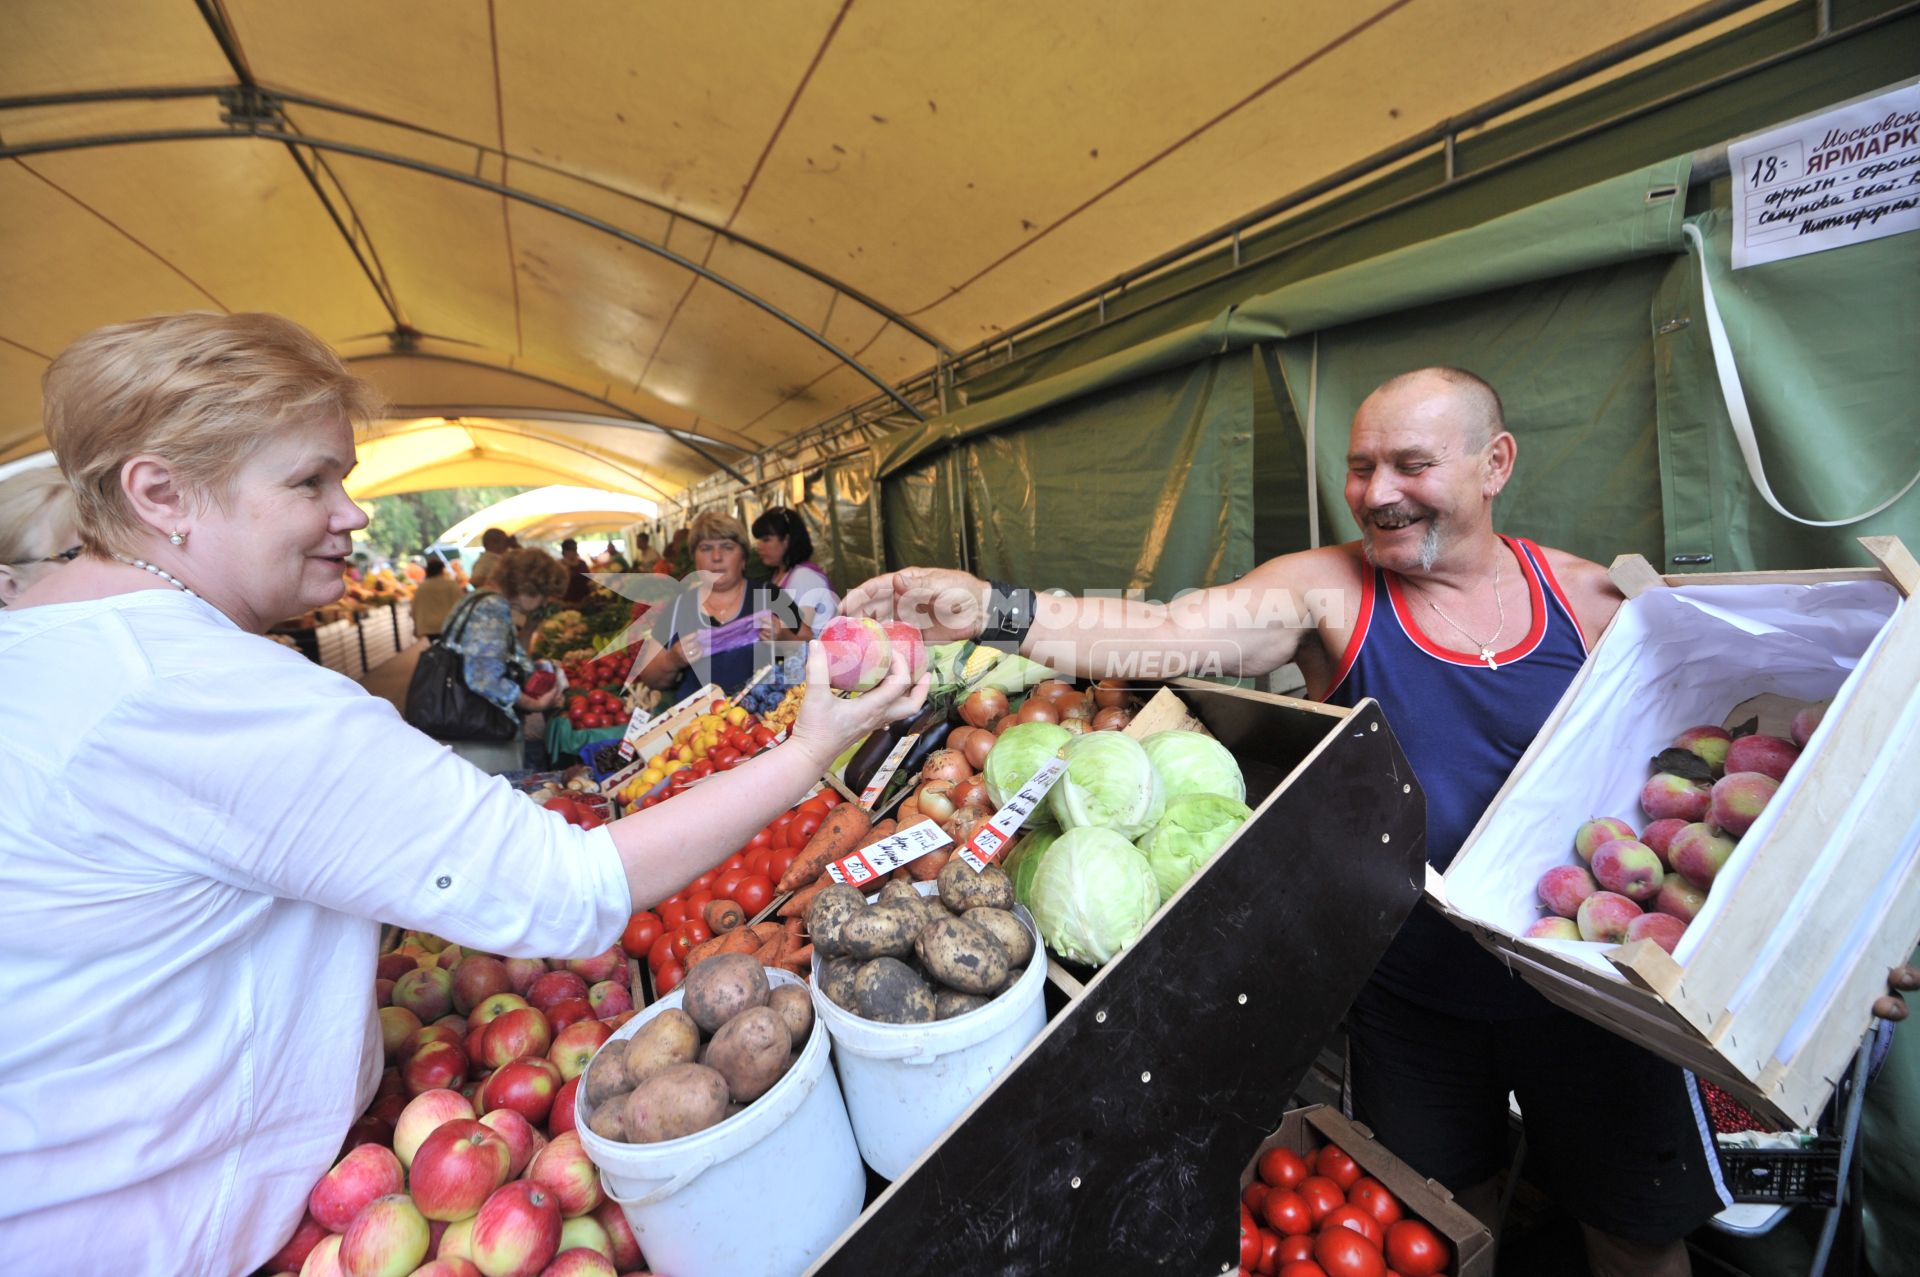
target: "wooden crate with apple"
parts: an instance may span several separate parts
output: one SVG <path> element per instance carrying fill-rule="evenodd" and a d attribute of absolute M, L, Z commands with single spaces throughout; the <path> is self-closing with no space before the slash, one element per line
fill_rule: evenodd
<path fill-rule="evenodd" d="M 1920 696 L 1920 613 L 1906 602 L 1920 583 L 1920 566 L 1895 538 L 1863 538 L 1876 568 L 1661 577 L 1642 558 L 1622 558 L 1612 570 L 1627 602 L 1445 874 L 1428 873 L 1432 901 L 1550 999 L 1715 1082 L 1756 1113 L 1785 1127 L 1812 1125 L 1856 1051 L 1890 967 L 1905 961 L 1920 937 Z M 1574 831 L 1593 817 L 1619 817 L 1635 828 L 1673 796 L 1649 790 L 1649 764 L 1687 727 L 1748 724 L 1779 730 L 1801 706 L 1831 702 L 1797 757 L 1763 741 L 1732 742 L 1747 759 L 1778 749 L 1781 775 L 1769 783 L 1721 778 L 1710 792 L 1710 810 L 1681 831 L 1694 845 L 1670 845 L 1664 887 L 1685 881 L 1706 891 L 1673 911 L 1695 916 L 1666 943 L 1523 938 L 1542 909 L 1535 885 L 1546 868 L 1573 863 Z M 1633 849 L 1616 843 L 1610 868 Z M 1661 780 L 1686 803 L 1685 787 Z"/>

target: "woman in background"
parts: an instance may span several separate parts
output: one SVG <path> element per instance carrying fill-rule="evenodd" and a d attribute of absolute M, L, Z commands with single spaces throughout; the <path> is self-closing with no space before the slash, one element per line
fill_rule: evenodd
<path fill-rule="evenodd" d="M 0 482 L 0 607 L 7 604 L 62 563 L 69 562 L 81 554 L 72 489 L 62 473 L 54 467 L 26 470 Z"/>

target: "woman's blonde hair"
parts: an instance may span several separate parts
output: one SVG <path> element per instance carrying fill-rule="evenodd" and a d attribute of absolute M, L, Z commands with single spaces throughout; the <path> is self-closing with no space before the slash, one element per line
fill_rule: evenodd
<path fill-rule="evenodd" d="M 692 521 L 688 538 L 689 544 L 696 549 L 702 541 L 723 539 L 732 541 L 738 545 L 744 555 L 748 555 L 750 549 L 746 527 L 737 518 L 717 511 L 710 511 L 696 516 Z"/>
<path fill-rule="evenodd" d="M 185 493 L 194 499 L 223 500 L 236 473 L 278 429 L 321 417 L 359 424 L 379 415 L 379 398 L 369 385 L 351 374 L 327 344 L 293 321 L 269 313 L 165 315 L 99 328 L 77 339 L 53 360 L 42 379 L 46 437 L 74 491 L 80 537 L 86 549 L 100 554 L 131 543 L 150 530 L 135 514 L 121 486 L 121 468 L 136 455 L 152 454 L 165 459 Z"/>
<path fill-rule="evenodd" d="M 31 469 L 0 480 L 0 564 L 15 566 L 36 562 L 71 548 L 67 545 L 51 545 L 52 528 L 75 521 L 72 488 L 58 469 L 49 466 Z"/>
<path fill-rule="evenodd" d="M 510 599 L 536 593 L 551 599 L 564 594 L 569 584 L 569 570 L 560 560 L 543 550 L 527 548 L 506 552 L 498 568 L 488 581 L 488 586 Z"/>

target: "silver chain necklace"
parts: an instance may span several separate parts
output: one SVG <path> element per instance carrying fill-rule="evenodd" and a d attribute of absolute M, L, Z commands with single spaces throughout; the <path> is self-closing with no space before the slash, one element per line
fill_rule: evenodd
<path fill-rule="evenodd" d="M 1497 559 L 1493 582 L 1498 610 L 1499 626 L 1494 635 L 1484 641 L 1477 639 L 1449 616 L 1422 590 L 1422 596 L 1430 608 L 1461 635 L 1478 648 L 1478 658 L 1486 663 L 1490 671 L 1499 669 L 1494 646 L 1503 634 L 1505 626 L 1504 602 L 1500 592 L 1502 562 Z"/>
<path fill-rule="evenodd" d="M 196 598 L 200 597 L 192 589 L 163 569 L 142 559 L 128 557 L 117 552 L 110 552 L 113 559 L 124 564 L 142 569 L 180 590 L 190 597 Z"/>

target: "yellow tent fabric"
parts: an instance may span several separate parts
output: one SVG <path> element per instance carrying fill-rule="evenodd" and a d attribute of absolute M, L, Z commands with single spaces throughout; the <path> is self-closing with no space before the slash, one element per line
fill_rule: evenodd
<path fill-rule="evenodd" d="M 441 533 L 435 541 L 462 546 L 476 542 L 486 529 L 496 527 L 525 541 L 554 541 L 592 531 L 605 533 L 658 517 L 658 505 L 652 501 L 584 487 L 552 485 L 514 495 L 472 514 Z"/>
<path fill-rule="evenodd" d="M 361 494 L 476 482 L 583 482 L 658 497 L 786 439 L 1154 256 L 1466 110 L 1700 8 L 1697 0 L 1621 0 L 1591 7 L 1510 0 L 1230 0 L 1201 9 L 1136 0 L 954 6 L 934 0 L 839 0 L 394 4 L 378 0 L 12 0 L 0 26 L 0 463 L 40 450 L 38 379 L 51 355 L 99 324 L 177 309 L 270 310 L 294 316 L 340 348 L 394 400 L 396 417 L 367 436 Z M 1720 3 L 1723 19 L 1678 41 L 1704 40 L 1792 2 Z"/>

